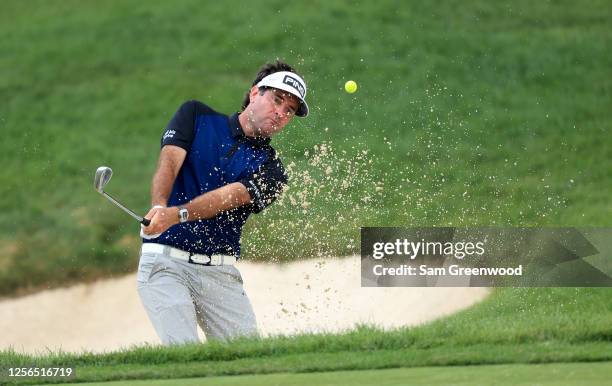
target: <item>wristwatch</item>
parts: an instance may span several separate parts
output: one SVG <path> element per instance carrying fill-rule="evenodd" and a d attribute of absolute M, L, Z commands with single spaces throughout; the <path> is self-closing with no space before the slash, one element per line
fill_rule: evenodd
<path fill-rule="evenodd" d="M 188 221 L 189 214 L 188 210 L 184 207 L 183 206 L 179 206 L 179 212 L 178 214 L 180 223 L 184 223 Z"/>

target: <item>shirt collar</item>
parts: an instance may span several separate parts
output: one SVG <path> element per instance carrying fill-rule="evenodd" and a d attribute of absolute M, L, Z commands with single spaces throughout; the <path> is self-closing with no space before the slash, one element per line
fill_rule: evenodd
<path fill-rule="evenodd" d="M 250 143 L 257 145 L 265 145 L 270 144 L 271 138 L 259 137 L 247 137 L 244 133 L 244 131 L 240 123 L 239 118 L 239 113 L 235 113 L 229 117 L 229 127 L 232 138 L 238 139 L 239 137 L 243 137 Z"/>

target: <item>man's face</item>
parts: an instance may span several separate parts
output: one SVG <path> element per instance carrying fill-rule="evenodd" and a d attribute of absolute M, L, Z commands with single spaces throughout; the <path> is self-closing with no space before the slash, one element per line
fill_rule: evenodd
<path fill-rule="evenodd" d="M 270 137 L 275 134 L 281 131 L 293 117 L 299 106 L 299 102 L 297 97 L 284 91 L 272 88 L 265 90 L 263 94 L 260 94 L 258 89 L 255 85 L 251 90 L 250 95 L 250 103 L 247 109 L 247 118 L 256 136 Z"/>

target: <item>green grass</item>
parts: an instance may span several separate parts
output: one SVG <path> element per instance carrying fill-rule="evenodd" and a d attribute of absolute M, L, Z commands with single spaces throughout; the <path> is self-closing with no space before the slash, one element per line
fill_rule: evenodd
<path fill-rule="evenodd" d="M 378 369 L 423 366 L 458 366 L 484 364 L 579 362 L 612 361 L 612 303 L 611 290 L 588 288 L 571 290 L 546 288 L 542 289 L 499 289 L 485 301 L 465 311 L 423 326 L 386 331 L 364 326 L 353 331 L 338 335 L 329 334 L 259 339 L 241 339 L 228 343 L 211 342 L 207 344 L 169 347 L 142 347 L 105 354 L 87 354 L 46 353 L 34 356 L 5 351 L 0 354 L 0 368 L 24 366 L 74 366 L 77 372 L 76 382 L 139 379 L 153 379 L 289 372 L 309 372 Z"/>
<path fill-rule="evenodd" d="M 351 254 L 358 251 L 360 226 L 611 226 L 612 154 L 609 137 L 612 114 L 612 30 L 609 26 L 612 10 L 605 1 L 514 2 L 510 5 L 494 2 L 394 2 L 286 2 L 269 0 L 240 6 L 219 2 L 177 1 L 22 2 L 12 0 L 0 4 L 0 129 L 5 140 L 0 143 L 0 295 L 9 295 L 132 271 L 137 266 L 137 225 L 93 192 L 92 178 L 95 168 L 105 163 L 116 171 L 108 190 L 138 212 L 145 212 L 162 129 L 183 100 L 197 98 L 224 112 L 235 112 L 258 66 L 279 56 L 296 65 L 309 83 L 310 118 L 293 122 L 274 142 L 292 175 L 288 191 L 272 208 L 248 220 L 243 240 L 244 258 L 276 262 L 307 257 Z M 99 355 L 52 353 L 30 356 L 7 351 L 0 353 L 0 366 L 75 365 L 78 381 L 94 381 L 376 369 L 413 366 L 612 361 L 612 298 L 608 289 L 545 289 L 503 289 L 475 308 L 425 326 L 388 331 L 364 327 L 342 335 L 318 335 L 165 348 L 146 347 Z M 518 374 L 508 383 L 531 382 L 540 367 L 513 366 L 498 371 L 494 368 L 434 368 L 434 376 L 460 377 L 466 372 L 490 371 L 501 382 L 504 371 Z M 574 371 L 587 383 L 609 368 L 608 363 L 551 366 Z M 341 91 L 346 79 L 355 79 L 361 88 L 352 96 Z"/>
<path fill-rule="evenodd" d="M 293 164 L 289 189 L 280 203 L 248 221 L 243 242 L 244 258 L 271 261 L 356 253 L 360 226 L 499 225 L 609 226 L 612 156 L 609 139 L 612 98 L 611 9 L 605 1 L 514 2 L 512 6 L 484 1 L 395 3 L 390 1 L 358 4 L 344 1 L 296 3 L 269 0 L 235 7 L 221 2 L 112 1 L 84 2 L 3 1 L 0 14 L 0 128 L 6 141 L 0 142 L 0 195 L 0 294 L 13 294 L 134 270 L 139 242 L 136 223 L 98 196 L 91 187 L 93 171 L 102 164 L 113 167 L 116 175 L 107 189 L 141 214 L 147 210 L 150 179 L 154 170 L 161 131 L 183 100 L 197 98 L 224 112 L 234 112 L 259 65 L 280 56 L 297 66 L 309 83 L 312 117 L 292 123 L 274 142 L 286 165 Z M 355 95 L 344 94 L 341 86 L 350 77 L 361 86 Z"/>
<path fill-rule="evenodd" d="M 99 385 L 117 386 L 124 385 L 150 385 L 154 386 L 177 385 L 183 386 L 196 385 L 205 386 L 209 385 L 258 386 L 301 385 L 324 385 L 328 386 L 341 385 L 367 386 L 422 385 L 513 385 L 550 385 L 558 386 L 581 385 L 602 385 L 609 381 L 609 375 L 612 371 L 612 362 L 600 363 L 567 363 L 536 365 L 501 365 L 479 366 L 428 367 L 404 369 L 393 369 L 362 371 L 345 371 L 299 374 L 281 374 L 250 376 L 225 376 L 219 377 L 146 381 L 125 381 L 85 384 L 90 386 Z"/>

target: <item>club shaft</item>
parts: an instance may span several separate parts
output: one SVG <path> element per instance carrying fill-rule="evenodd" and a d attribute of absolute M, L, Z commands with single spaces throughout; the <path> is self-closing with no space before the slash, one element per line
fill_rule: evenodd
<path fill-rule="evenodd" d="M 105 197 L 114 204 L 121 209 L 140 222 L 144 221 L 143 220 L 143 217 L 141 217 L 136 214 L 132 211 L 123 205 L 115 199 L 105 192 L 103 190 L 102 195 Z"/>

